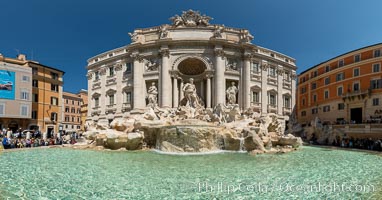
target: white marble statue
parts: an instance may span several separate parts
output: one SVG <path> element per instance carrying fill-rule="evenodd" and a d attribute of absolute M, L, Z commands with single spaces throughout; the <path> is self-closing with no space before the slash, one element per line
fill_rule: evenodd
<path fill-rule="evenodd" d="M 156 106 L 157 104 L 157 98 L 158 92 L 155 82 L 152 82 L 152 84 L 149 88 L 147 92 L 148 106 Z"/>
<path fill-rule="evenodd" d="M 227 100 L 228 98 L 228 104 L 236 104 L 236 94 L 238 93 L 238 89 L 235 85 L 235 82 L 231 82 L 231 86 L 226 90 Z"/>
<path fill-rule="evenodd" d="M 158 66 L 157 62 L 149 60 L 147 60 L 146 63 L 146 71 L 158 71 Z"/>
<path fill-rule="evenodd" d="M 187 83 L 183 86 L 182 90 L 184 93 L 184 97 L 187 101 L 186 106 L 192 107 L 193 108 L 200 107 L 200 105 L 196 91 L 196 88 L 193 82 L 193 78 L 190 78 L 189 81 L 189 83 Z"/>
<path fill-rule="evenodd" d="M 167 38 L 168 36 L 168 31 L 166 26 L 162 26 L 160 30 L 160 38 Z"/>

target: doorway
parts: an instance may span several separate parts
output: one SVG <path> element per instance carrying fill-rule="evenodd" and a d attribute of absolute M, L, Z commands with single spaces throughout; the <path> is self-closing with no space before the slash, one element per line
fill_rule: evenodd
<path fill-rule="evenodd" d="M 350 116 L 351 122 L 360 123 L 362 123 L 362 108 L 353 108 L 351 109 L 350 110 Z"/>
<path fill-rule="evenodd" d="M 54 127 L 48 127 L 47 130 L 47 138 L 51 138 L 52 136 L 52 132 L 53 134 Z"/>

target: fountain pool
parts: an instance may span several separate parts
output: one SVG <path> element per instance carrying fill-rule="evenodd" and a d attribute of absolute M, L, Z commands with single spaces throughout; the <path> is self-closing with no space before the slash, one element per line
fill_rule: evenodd
<path fill-rule="evenodd" d="M 211 199 L 215 197 L 219 199 L 354 199 L 382 199 L 381 187 L 382 171 L 382 155 L 360 152 L 328 149 L 312 147 L 303 147 L 298 151 L 286 154 L 268 154 L 253 156 L 242 153 L 226 153 L 210 155 L 190 155 L 186 156 L 172 155 L 166 155 L 150 152 L 139 151 L 135 152 L 78 150 L 62 148 L 39 149 L 4 152 L 0 154 L 0 166 L 1 170 L 0 187 L 0 199 L 134 199 Z"/>

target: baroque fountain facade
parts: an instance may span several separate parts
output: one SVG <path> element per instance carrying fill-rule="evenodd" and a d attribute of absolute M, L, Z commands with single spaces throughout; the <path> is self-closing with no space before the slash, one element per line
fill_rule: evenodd
<path fill-rule="evenodd" d="M 132 44 L 103 53 L 88 60 L 88 78 L 89 104 L 86 137 L 96 145 L 112 149 L 125 148 L 129 150 L 152 148 L 167 152 L 207 152 L 223 150 L 264 152 L 291 149 L 300 145 L 302 140 L 290 134 L 293 126 L 292 108 L 295 103 L 295 88 L 296 68 L 294 59 L 274 51 L 252 44 L 253 37 L 248 30 L 209 24 L 212 18 L 195 11 L 189 10 L 183 12 L 181 16 L 176 15 L 170 19 L 173 23 L 150 28 L 137 29 L 130 33 Z M 289 129 L 285 132 L 288 121 Z"/>

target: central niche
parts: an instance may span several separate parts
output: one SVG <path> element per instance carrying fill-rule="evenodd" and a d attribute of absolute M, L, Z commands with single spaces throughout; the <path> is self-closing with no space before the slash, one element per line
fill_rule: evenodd
<path fill-rule="evenodd" d="M 188 58 L 183 61 L 178 65 L 178 69 L 182 74 L 187 75 L 197 75 L 201 74 L 206 70 L 206 66 L 201 60 L 194 58 Z"/>

